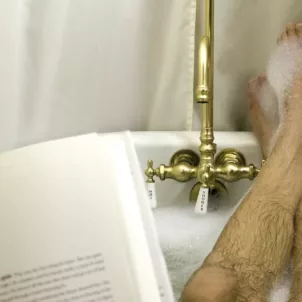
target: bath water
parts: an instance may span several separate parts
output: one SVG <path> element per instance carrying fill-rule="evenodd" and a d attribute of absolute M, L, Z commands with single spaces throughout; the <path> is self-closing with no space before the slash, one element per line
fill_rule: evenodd
<path fill-rule="evenodd" d="M 166 262 L 176 301 L 180 298 L 181 293 L 186 283 L 190 277 L 201 265 L 214 246 L 220 234 L 233 212 L 233 210 L 220 209 L 214 212 L 210 212 L 203 216 L 198 215 L 194 213 L 194 204 L 189 204 L 185 205 L 181 205 L 159 208 L 154 211 L 155 220 L 161 246 Z M 270 302 L 287 302 L 289 294 L 290 282 L 289 276 L 285 274 L 285 276 L 272 293 Z"/>
<path fill-rule="evenodd" d="M 186 283 L 194 271 L 200 267 L 206 257 L 212 249 L 222 230 L 228 220 L 229 215 L 216 212 L 212 212 L 202 216 L 198 215 L 194 213 L 194 204 L 175 206 L 159 208 L 154 211 L 157 230 L 162 250 L 164 254 L 175 296 L 178 299 Z"/>

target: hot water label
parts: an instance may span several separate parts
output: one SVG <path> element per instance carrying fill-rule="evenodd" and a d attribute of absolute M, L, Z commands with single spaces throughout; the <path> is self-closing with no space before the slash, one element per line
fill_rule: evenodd
<path fill-rule="evenodd" d="M 153 209 L 157 207 L 157 203 L 156 194 L 155 183 L 147 183 L 147 187 L 148 195 L 151 207 Z"/>
<path fill-rule="evenodd" d="M 207 213 L 208 205 L 208 197 L 209 189 L 205 188 L 200 188 L 197 200 L 195 207 L 195 213 L 200 214 L 205 214 Z"/>

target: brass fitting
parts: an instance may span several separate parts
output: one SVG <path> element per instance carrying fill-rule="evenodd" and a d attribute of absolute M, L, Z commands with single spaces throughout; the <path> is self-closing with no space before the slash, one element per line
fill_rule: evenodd
<path fill-rule="evenodd" d="M 181 182 L 186 182 L 191 179 L 196 178 L 197 172 L 196 174 L 199 161 L 199 158 L 197 154 L 191 150 L 181 150 L 173 155 L 170 161 L 170 166 L 161 165 L 157 168 L 153 170 L 153 161 L 149 160 L 147 164 L 148 164 L 148 168 L 146 169 L 145 174 L 147 177 L 147 183 L 154 182 L 154 176 L 156 176 L 162 180 L 168 179 L 172 179 Z"/>
<path fill-rule="evenodd" d="M 148 178 L 146 182 L 154 182 L 153 176 L 156 176 L 162 180 L 171 179 L 181 182 L 186 182 L 196 177 L 203 187 L 210 188 L 215 186 L 216 180 L 221 180 L 229 182 L 233 182 L 243 178 L 253 180 L 258 175 L 259 171 L 253 164 L 247 165 L 244 157 L 240 152 L 235 149 L 224 149 L 218 154 L 213 162 L 202 162 L 201 158 L 193 150 L 180 150 L 173 155 L 170 161 L 170 166 L 160 165 L 160 167 L 153 169 L 153 161 L 148 161 L 148 167 L 145 173 Z"/>
<path fill-rule="evenodd" d="M 180 150 L 173 155 L 170 161 L 170 166 L 161 165 L 159 168 L 153 168 L 153 162 L 148 160 L 148 167 L 145 173 L 147 177 L 147 182 L 154 182 L 154 176 L 158 177 L 162 180 L 169 179 L 173 179 L 180 182 L 185 182 L 196 177 L 203 188 L 214 188 L 218 180 L 233 182 L 244 178 L 252 180 L 258 175 L 259 169 L 252 164 L 247 165 L 244 157 L 240 152 L 235 149 L 228 149 L 222 150 L 215 158 L 216 150 L 216 144 L 214 143 L 213 120 L 213 90 L 214 50 L 214 0 L 205 0 L 205 33 L 199 44 L 198 61 L 198 73 L 195 95 L 196 102 L 201 104 L 201 112 L 202 128 L 200 136 L 200 144 L 199 148 L 200 156 L 191 150 Z"/>

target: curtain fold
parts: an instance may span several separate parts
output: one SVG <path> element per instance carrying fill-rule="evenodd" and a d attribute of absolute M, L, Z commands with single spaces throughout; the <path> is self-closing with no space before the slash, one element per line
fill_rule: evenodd
<path fill-rule="evenodd" d="M 196 14 L 200 0 L 127 0 L 0 0 L 0 122 L 0 151 L 46 140 L 96 131 L 107 132 L 125 130 L 179 130 L 200 129 L 200 105 L 194 105 L 193 96 L 195 41 L 199 41 L 202 34 L 201 28 L 202 20 L 197 16 L 197 31 L 195 32 Z M 215 20 L 215 90 L 214 121 L 216 130 L 239 130 L 248 129 L 245 89 L 248 79 L 262 71 L 278 34 L 287 21 L 301 20 L 301 5 L 299 0 L 239 0 L 215 0 L 216 11 Z"/>

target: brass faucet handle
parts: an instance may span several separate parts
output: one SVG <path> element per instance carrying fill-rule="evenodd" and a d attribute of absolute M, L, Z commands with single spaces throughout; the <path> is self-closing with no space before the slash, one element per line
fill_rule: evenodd
<path fill-rule="evenodd" d="M 248 179 L 252 181 L 253 180 L 257 177 L 260 171 L 261 170 L 252 164 L 251 164 L 247 167 L 249 167 L 249 170 L 250 174 L 248 178 Z"/>
<path fill-rule="evenodd" d="M 165 165 L 161 165 L 157 168 L 153 168 L 153 162 L 152 160 L 148 160 L 147 163 L 147 169 L 145 170 L 145 174 L 147 177 L 146 183 L 155 183 L 154 178 L 156 176 L 160 178 L 160 180 L 165 180 L 166 178 L 166 173 L 170 171 L 171 167 L 166 167 Z"/>
<path fill-rule="evenodd" d="M 180 150 L 173 155 L 171 159 L 170 166 L 166 166 L 162 164 L 157 168 L 153 168 L 153 161 L 148 159 L 147 164 L 147 169 L 145 170 L 145 174 L 147 177 L 147 183 L 154 183 L 154 176 L 158 177 L 162 181 L 166 179 L 173 179 L 180 182 L 185 182 L 191 179 L 196 177 L 196 173 L 199 161 L 198 155 L 194 152 L 190 150 Z"/>
<path fill-rule="evenodd" d="M 147 169 L 145 170 L 145 174 L 147 177 L 147 183 L 153 183 L 155 182 L 153 178 L 154 178 L 155 174 L 156 176 L 155 169 L 153 167 L 153 162 L 152 160 L 148 160 L 147 163 Z"/>

